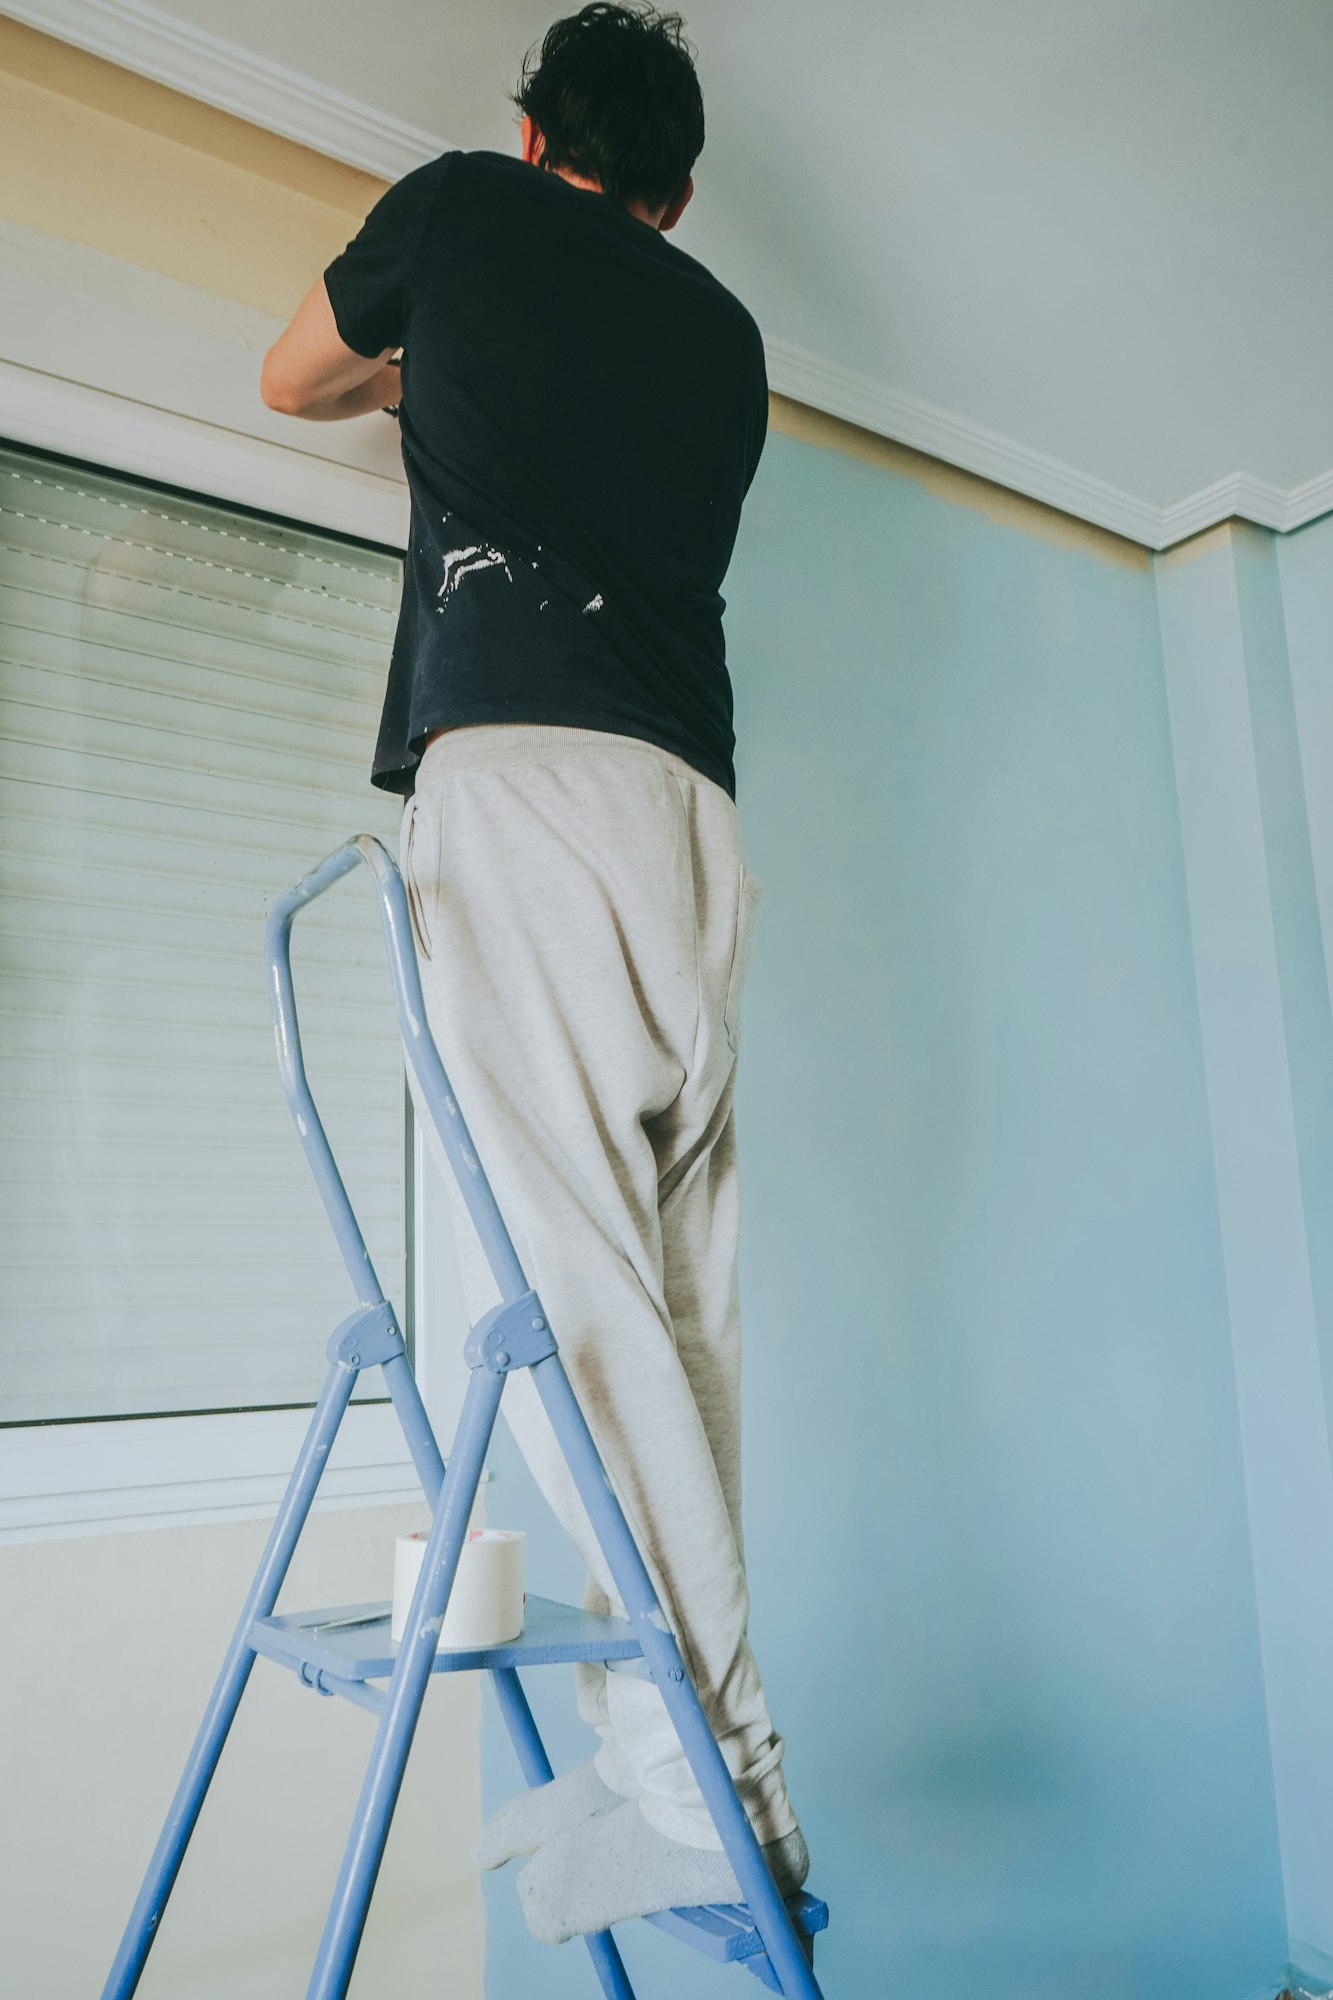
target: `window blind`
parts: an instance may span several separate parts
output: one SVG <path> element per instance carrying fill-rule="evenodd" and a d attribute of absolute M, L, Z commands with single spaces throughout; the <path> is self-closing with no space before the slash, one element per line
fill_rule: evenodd
<path fill-rule="evenodd" d="M 325 1369 L 323 1341 L 355 1302 L 279 1085 L 265 981 L 263 925 L 274 898 L 352 832 L 375 832 L 395 849 L 400 803 L 369 786 L 368 771 L 401 582 L 396 556 L 0 446 L 0 1181 L 0 1423 L 290 1405 L 314 1400 Z M 309 1074 L 382 1282 L 403 1317 L 406 1274 L 406 1115 L 401 1054 L 374 899 L 360 870 L 297 920 L 293 960 Z"/>

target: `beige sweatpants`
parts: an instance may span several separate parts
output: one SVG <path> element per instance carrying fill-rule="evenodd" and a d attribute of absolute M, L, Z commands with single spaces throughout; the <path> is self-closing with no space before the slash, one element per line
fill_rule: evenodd
<path fill-rule="evenodd" d="M 739 1214 L 733 1095 L 741 994 L 759 891 L 744 862 L 737 811 L 730 796 L 679 758 L 634 738 L 575 728 L 504 724 L 454 729 L 427 746 L 403 821 L 401 848 L 431 1029 L 526 1272 L 545 1305 L 565 1366 L 760 1841 L 780 1838 L 796 1826 L 781 1770 L 784 1742 L 773 1727 L 746 1632 L 748 1605 L 741 1530 L 740 1337 L 736 1264 Z M 633 1795 L 658 1831 L 701 1848 L 719 1840 L 656 1686 L 627 1674 L 577 1667 L 578 1712 L 598 1730 L 597 1770 L 614 1789 Z M 586 1609 L 623 1615 L 624 1608 L 527 1370 L 509 1376 L 501 1407 L 535 1480 L 587 1565 Z M 472 1321 L 499 1299 L 473 1230 L 455 1196 L 456 1236 Z"/>

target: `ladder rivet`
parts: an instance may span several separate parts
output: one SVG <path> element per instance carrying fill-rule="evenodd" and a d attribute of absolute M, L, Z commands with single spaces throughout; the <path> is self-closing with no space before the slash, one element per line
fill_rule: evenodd
<path fill-rule="evenodd" d="M 670 1676 L 673 1680 L 678 1682 L 683 1680 L 684 1676 L 684 1670 L 680 1667 L 674 1667 L 670 1669 Z"/>
<path fill-rule="evenodd" d="M 495 1357 L 497 1367 L 502 1368 L 508 1367 L 511 1358 L 508 1352 L 501 1350 Z"/>
<path fill-rule="evenodd" d="M 361 1365 L 361 1357 L 359 1353 L 353 1353 L 349 1358 L 349 1365 L 356 1367 Z"/>
<path fill-rule="evenodd" d="M 545 1326 L 545 1321 L 541 1317 L 533 1318 L 532 1325 L 532 1329 L 536 1331 L 544 1330 Z"/>

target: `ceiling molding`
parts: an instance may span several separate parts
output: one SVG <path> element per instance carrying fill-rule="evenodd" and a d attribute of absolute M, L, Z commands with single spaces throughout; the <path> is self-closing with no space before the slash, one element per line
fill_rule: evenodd
<path fill-rule="evenodd" d="M 446 150 L 448 142 L 190 25 L 137 0 L 2 0 L 1 13 L 326 155 L 390 181 Z"/>
<path fill-rule="evenodd" d="M 1286 491 L 1239 471 L 1177 502 L 1165 506 L 1143 500 L 1005 436 L 919 400 L 904 395 L 782 339 L 765 339 L 770 387 L 781 394 L 1110 531 L 1159 553 L 1227 519 L 1240 518 L 1285 533 L 1333 510 L 1333 470 Z"/>
<path fill-rule="evenodd" d="M 765 339 L 770 387 L 780 393 L 1147 546 L 1157 547 L 1154 537 L 1161 529 L 1163 510 L 1017 442 L 932 405 L 904 395 L 782 339 Z"/>
<path fill-rule="evenodd" d="M 1185 498 L 1165 505 L 1145 500 L 983 426 L 906 395 L 780 338 L 765 338 L 770 384 L 777 392 L 1160 552 L 1230 518 L 1240 518 L 1283 533 L 1333 510 L 1333 469 L 1286 491 L 1239 471 Z M 0 12 L 329 156 L 390 181 L 447 149 L 450 143 L 179 21 L 140 0 L 0 0 Z"/>
<path fill-rule="evenodd" d="M 1158 547 L 1168 548 L 1227 518 L 1240 518 L 1285 534 L 1333 510 L 1333 469 L 1286 491 L 1239 471 L 1216 484 L 1163 509 L 1163 539 Z"/>

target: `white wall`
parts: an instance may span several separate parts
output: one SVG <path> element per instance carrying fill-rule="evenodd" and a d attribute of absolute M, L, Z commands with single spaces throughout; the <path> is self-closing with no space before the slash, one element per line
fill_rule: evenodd
<path fill-rule="evenodd" d="M 100 1991 L 263 1544 L 268 1524 L 256 1521 L 41 1542 L 0 1549 L 0 1589 L 5 1628 L 0 1743 L 6 1805 L 0 1819 L 0 1993 L 25 2000 L 85 2000 Z M 284 1668 L 258 1661 L 140 1989 L 145 2000 L 288 2000 L 304 1990 L 373 1735 L 372 1716 L 304 1689 Z M 479 1813 L 477 1676 L 437 1676 L 424 1711 L 351 1993 L 370 1999 L 443 1989 L 446 1964 L 450 2000 L 474 2000 L 482 1993 L 480 1899 L 471 1850 Z M 389 1595 L 394 1535 L 425 1525 L 424 1506 L 329 1511 L 312 1517 L 279 1608 L 298 1609 Z"/>

